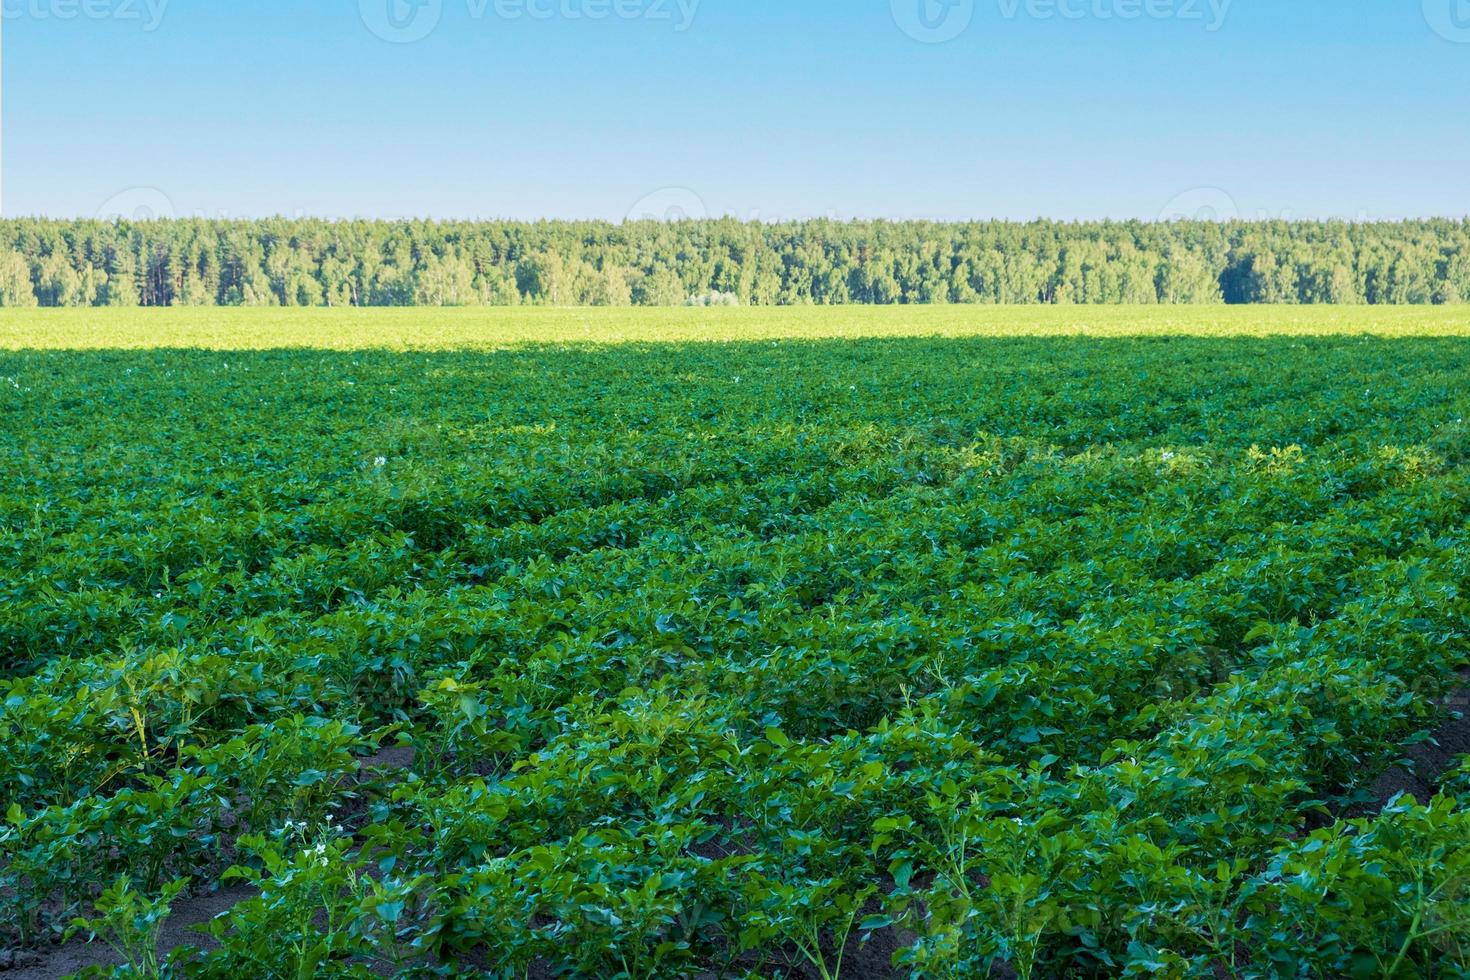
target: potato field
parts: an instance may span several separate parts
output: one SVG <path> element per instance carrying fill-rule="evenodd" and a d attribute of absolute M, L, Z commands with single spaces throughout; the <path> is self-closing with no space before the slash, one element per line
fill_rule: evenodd
<path fill-rule="evenodd" d="M 0 967 L 27 976 L 663 978 L 1470 977 L 1470 748 L 1463 719 L 1470 679 L 1470 312 L 1434 309 L 841 308 L 772 310 L 6 311 L 0 327 Z"/>

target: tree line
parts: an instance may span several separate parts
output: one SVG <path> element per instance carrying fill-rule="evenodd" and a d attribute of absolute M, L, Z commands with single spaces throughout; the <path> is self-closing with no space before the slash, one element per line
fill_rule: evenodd
<path fill-rule="evenodd" d="M 282 218 L 245 221 L 194 219 L 143 221 L 12 219 L 0 221 L 0 306 L 176 306 L 727 305 L 955 303 L 1304 303 L 1439 304 L 1470 300 L 1470 219 L 1390 222 L 1035 222 L 807 221 L 773 224 L 717 219 L 672 222 L 340 221 Z"/>

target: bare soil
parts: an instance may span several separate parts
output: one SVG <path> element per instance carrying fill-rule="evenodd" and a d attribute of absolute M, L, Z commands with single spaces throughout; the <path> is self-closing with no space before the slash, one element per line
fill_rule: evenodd
<path fill-rule="evenodd" d="M 101 940 L 89 943 L 81 937 L 47 951 L 12 954 L 14 965 L 6 969 L 4 957 L 0 954 L 0 971 L 7 980 L 50 980 L 71 975 L 89 967 L 115 967 L 125 961 Z M 237 886 L 178 900 L 163 927 L 159 950 L 170 950 L 183 946 L 192 946 L 207 950 L 216 946 L 212 938 L 194 930 L 240 902 L 253 897 L 253 888 Z"/>
<path fill-rule="evenodd" d="M 1396 767 L 1383 774 L 1374 784 L 1374 797 L 1383 805 L 1399 794 L 1407 794 L 1423 804 L 1435 796 L 1445 774 L 1459 766 L 1461 757 L 1470 755 L 1470 669 L 1461 672 L 1463 684 L 1446 703 L 1449 715 L 1429 740 L 1410 747 L 1406 752 L 1410 765 L 1406 767 Z"/>

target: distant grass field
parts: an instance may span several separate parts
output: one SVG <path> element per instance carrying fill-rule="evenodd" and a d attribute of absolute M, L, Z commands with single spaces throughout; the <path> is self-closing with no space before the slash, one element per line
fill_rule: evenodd
<path fill-rule="evenodd" d="M 312 347 L 325 349 L 490 347 L 539 343 L 720 342 L 784 338 L 979 337 L 1078 335 L 1105 337 L 1169 335 L 1250 336 L 1364 333 L 1385 336 L 1470 336 L 1470 307 L 1262 307 L 1120 307 L 854 306 L 834 307 L 716 309 L 410 308 L 352 309 L 71 309 L 19 311 L 0 309 L 0 349 L 67 349 L 179 347 L 221 349 Z"/>
<path fill-rule="evenodd" d="M 34 977 L 67 972 L 90 953 L 50 949 L 76 914 L 130 950 L 165 904 L 181 922 L 213 920 L 209 949 L 178 949 L 170 977 L 458 975 L 666 978 L 1470 976 L 1470 769 L 1453 750 L 1467 730 L 1451 713 L 1470 653 L 1470 310 L 1254 307 L 1235 309 L 1010 309 L 166 311 L 0 313 L 0 945 L 51 954 Z"/>

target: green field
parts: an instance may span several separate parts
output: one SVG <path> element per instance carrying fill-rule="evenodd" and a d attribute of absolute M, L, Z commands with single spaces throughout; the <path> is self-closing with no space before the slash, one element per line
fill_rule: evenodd
<path fill-rule="evenodd" d="M 210 902 L 228 909 L 196 936 L 171 930 L 166 976 L 230 977 L 485 974 L 508 977 L 1470 976 L 1470 767 L 1453 755 L 1470 641 L 1470 310 L 1422 308 L 923 308 L 743 310 L 3 311 L 0 331 L 0 944 L 55 974 L 94 930 L 152 976 L 150 922 L 171 905 L 177 927 Z M 76 915 L 92 923 L 55 949 Z"/>
<path fill-rule="evenodd" d="M 994 337 L 1075 335 L 1126 338 L 1148 336 L 1266 336 L 1287 335 L 1470 336 L 1470 306 L 1424 307 L 1284 306 L 1140 307 L 1114 306 L 1030 307 L 937 306 L 893 307 L 862 306 L 755 309 L 421 308 L 274 309 L 213 308 L 0 310 L 0 349 L 315 348 L 335 350 L 492 348 L 538 344 L 684 343 L 908 337 Z"/>

